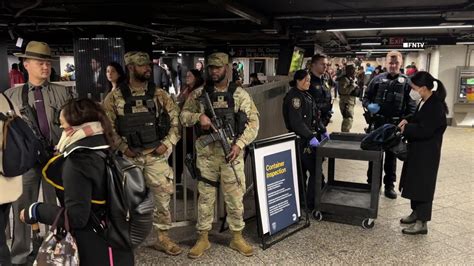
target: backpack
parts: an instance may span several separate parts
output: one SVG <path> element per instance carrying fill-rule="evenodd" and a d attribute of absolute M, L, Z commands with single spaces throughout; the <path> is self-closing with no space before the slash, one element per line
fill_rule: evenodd
<path fill-rule="evenodd" d="M 15 177 L 23 174 L 32 168 L 38 161 L 41 145 L 33 132 L 26 122 L 20 117 L 14 114 L 5 113 L 5 114 L 0 112 L 0 120 L 4 121 L 3 128 L 3 137 L 1 141 L 3 142 L 2 150 L 3 156 L 2 163 L 3 169 L 1 174 L 6 177 Z M 2 93 L 1 95 L 7 100 L 10 110 L 14 110 L 13 103 Z"/>
<path fill-rule="evenodd" d="M 70 153 L 77 149 L 89 149 L 105 160 L 107 173 L 106 175 L 107 199 L 91 199 L 92 204 L 105 205 L 104 211 L 97 213 L 91 212 L 91 219 L 93 228 L 100 236 L 106 240 L 111 247 L 129 250 L 135 248 L 144 241 L 151 231 L 152 227 L 154 207 L 153 195 L 146 185 L 145 178 L 141 169 L 126 159 L 115 155 L 104 150 L 81 146 L 76 146 L 70 145 L 68 153 Z M 42 170 L 43 176 L 45 180 L 59 190 L 64 190 L 62 179 L 62 171 L 65 160 L 64 154 L 60 154 L 52 158 Z"/>
<path fill-rule="evenodd" d="M 388 150 L 396 145 L 400 142 L 401 138 L 401 134 L 397 134 L 398 130 L 397 126 L 390 124 L 384 124 L 384 125 L 376 129 L 363 138 L 360 146 L 362 150 Z"/>
<path fill-rule="evenodd" d="M 153 194 L 146 185 L 145 178 L 142 170 L 131 162 L 124 158 L 110 153 L 106 154 L 102 151 L 95 151 L 106 161 L 107 177 L 107 188 L 108 192 L 107 201 L 107 205 L 106 226 L 103 232 L 103 236 L 112 247 L 123 249 L 134 249 L 147 238 L 152 229 L 154 208 Z"/>

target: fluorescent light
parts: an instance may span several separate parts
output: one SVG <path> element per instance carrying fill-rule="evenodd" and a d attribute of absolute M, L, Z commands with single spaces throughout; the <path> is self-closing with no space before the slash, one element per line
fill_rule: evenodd
<path fill-rule="evenodd" d="M 382 44 L 379 42 L 375 42 L 377 43 L 362 43 L 359 45 L 364 46 L 378 46 Z"/>
<path fill-rule="evenodd" d="M 456 42 L 456 45 L 474 45 L 474 42 Z"/>
<path fill-rule="evenodd" d="M 402 52 L 419 51 L 424 51 L 424 49 L 361 49 L 362 52 L 389 52 L 395 50 L 400 51 L 398 52 Z"/>
<path fill-rule="evenodd" d="M 423 26 L 403 27 L 390 27 L 382 28 L 384 27 L 376 28 L 356 28 L 336 29 L 329 29 L 325 31 L 329 32 L 338 32 L 359 31 L 364 31 L 385 30 L 412 30 L 433 29 L 447 29 L 468 28 L 473 28 L 473 25 L 444 25 L 440 26 Z"/>
<path fill-rule="evenodd" d="M 355 54 L 367 54 L 369 52 L 355 52 Z"/>
<path fill-rule="evenodd" d="M 165 53 L 165 50 L 152 50 L 152 52 L 157 53 Z"/>

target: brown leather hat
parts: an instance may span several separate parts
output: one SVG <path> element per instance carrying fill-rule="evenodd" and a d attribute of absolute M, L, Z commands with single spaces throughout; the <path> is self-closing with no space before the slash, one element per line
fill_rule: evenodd
<path fill-rule="evenodd" d="M 58 60 L 58 58 L 56 57 L 52 57 L 51 54 L 51 50 L 48 44 L 43 42 L 31 41 L 27 44 L 24 55 L 23 53 L 15 53 L 13 54 L 17 57 L 28 58 L 42 60 Z"/>

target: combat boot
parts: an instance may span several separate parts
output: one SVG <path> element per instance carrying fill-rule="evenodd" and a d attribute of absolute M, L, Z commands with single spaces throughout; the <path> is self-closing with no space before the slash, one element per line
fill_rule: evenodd
<path fill-rule="evenodd" d="M 176 256 L 182 253 L 182 249 L 175 243 L 170 239 L 168 235 L 168 231 L 164 230 L 159 230 L 158 233 L 157 241 L 156 242 L 153 246 L 153 248 L 157 250 L 162 251 L 169 255 Z"/>
<path fill-rule="evenodd" d="M 414 235 L 423 234 L 427 234 L 428 232 L 427 222 L 423 222 L 419 220 L 416 220 L 416 221 L 414 224 L 409 227 L 402 230 L 402 233 L 405 234 Z"/>
<path fill-rule="evenodd" d="M 201 257 L 204 253 L 207 250 L 211 247 L 210 243 L 208 239 L 208 231 L 198 231 L 199 237 L 195 244 L 191 249 L 188 255 L 189 258 L 194 259 Z"/>
<path fill-rule="evenodd" d="M 245 256 L 252 256 L 253 254 L 253 249 L 245 240 L 242 235 L 242 231 L 232 231 L 233 237 L 230 243 L 230 247 Z"/>
<path fill-rule="evenodd" d="M 412 212 L 409 216 L 405 217 L 400 220 L 400 223 L 405 224 L 412 224 L 416 222 L 417 218 L 416 212 L 414 211 L 412 211 Z"/>

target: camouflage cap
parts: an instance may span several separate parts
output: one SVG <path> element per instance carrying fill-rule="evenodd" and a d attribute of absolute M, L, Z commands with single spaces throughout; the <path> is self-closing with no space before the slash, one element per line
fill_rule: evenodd
<path fill-rule="evenodd" d="M 133 64 L 138 65 L 144 65 L 151 64 L 151 61 L 148 54 L 144 52 L 136 51 L 130 51 L 132 52 L 127 52 L 124 56 L 125 65 Z"/>
<path fill-rule="evenodd" d="M 221 67 L 226 65 L 229 64 L 229 57 L 227 54 L 220 52 L 216 53 L 214 53 L 208 56 L 208 60 L 207 65 L 210 66 L 214 66 Z"/>

